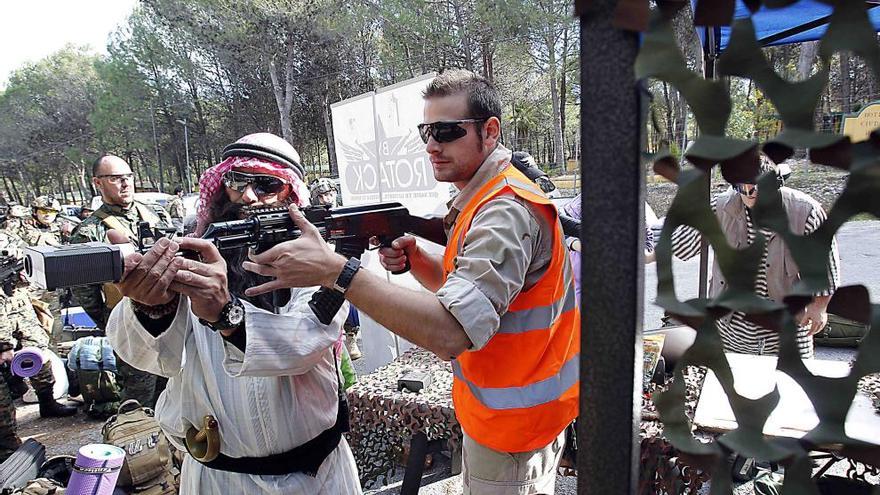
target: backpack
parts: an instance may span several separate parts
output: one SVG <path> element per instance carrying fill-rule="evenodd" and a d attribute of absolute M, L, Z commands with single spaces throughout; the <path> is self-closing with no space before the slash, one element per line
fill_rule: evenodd
<path fill-rule="evenodd" d="M 176 493 L 175 478 L 178 473 L 172 462 L 171 447 L 154 416 L 153 409 L 142 407 L 134 398 L 120 404 L 117 414 L 108 419 L 102 428 L 103 442 L 117 446 L 125 451 L 126 456 L 117 481 L 117 486 L 124 488 L 132 488 L 134 493 L 154 495 Z"/>
<path fill-rule="evenodd" d="M 840 347 L 848 347 L 857 348 L 868 331 L 868 326 L 858 322 L 844 318 L 834 314 L 828 314 L 828 324 L 821 331 L 814 335 L 814 342 L 817 346 Z"/>
<path fill-rule="evenodd" d="M 68 366 L 71 370 L 76 371 L 84 370 L 89 371 L 100 371 L 104 370 L 116 373 L 117 369 L 115 356 L 113 350 L 106 337 L 98 336 L 89 336 L 78 339 L 72 346 L 68 352 L 67 361 Z"/>
<path fill-rule="evenodd" d="M 25 486 L 29 480 L 37 477 L 39 469 L 45 460 L 45 447 L 39 442 L 33 439 L 28 439 L 5 461 L 0 466 L 0 494 L 6 494 L 11 493 L 15 490 Z"/>
<path fill-rule="evenodd" d="M 105 337 L 90 336 L 78 339 L 73 345 L 68 353 L 67 362 L 68 368 L 77 374 L 80 391 L 86 405 L 85 410 L 86 414 L 93 418 L 106 419 L 117 412 L 121 399 L 121 393 L 116 381 L 116 362 L 113 350 Z"/>

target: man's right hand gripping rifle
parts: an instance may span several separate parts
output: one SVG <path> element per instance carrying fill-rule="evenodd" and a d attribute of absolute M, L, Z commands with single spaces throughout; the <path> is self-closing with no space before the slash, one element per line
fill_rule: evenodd
<path fill-rule="evenodd" d="M 228 289 L 226 263 L 213 243 L 205 239 L 187 238 L 168 239 L 161 238 L 145 253 L 132 253 L 124 258 L 125 269 L 123 277 L 117 284 L 121 293 L 145 308 L 168 308 L 160 311 L 165 314 L 172 314 L 177 307 L 180 293 L 189 298 L 192 312 L 198 317 L 209 322 L 219 321 L 222 309 L 232 299 Z M 198 258 L 178 256 L 179 251 L 197 254 Z M 224 335 L 228 332 L 221 330 Z"/>

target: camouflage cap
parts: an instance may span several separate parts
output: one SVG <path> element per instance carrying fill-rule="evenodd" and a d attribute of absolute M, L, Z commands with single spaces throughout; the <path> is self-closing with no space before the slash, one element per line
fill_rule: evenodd
<path fill-rule="evenodd" d="M 37 208 L 50 209 L 56 211 L 61 211 L 61 204 L 54 196 L 48 195 L 47 195 L 37 197 L 32 201 L 31 206 L 33 208 Z"/>
<path fill-rule="evenodd" d="M 331 179 L 322 177 L 317 179 L 310 184 L 310 193 L 313 198 L 320 194 L 323 194 L 331 191 L 332 190 L 336 190 L 336 185 Z"/>

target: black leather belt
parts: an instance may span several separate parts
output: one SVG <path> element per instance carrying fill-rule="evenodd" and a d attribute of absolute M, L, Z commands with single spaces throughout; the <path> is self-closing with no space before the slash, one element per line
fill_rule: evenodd
<path fill-rule="evenodd" d="M 338 364 L 334 351 L 333 358 L 336 369 L 338 389 L 338 408 L 336 421 L 334 425 L 307 442 L 288 451 L 263 457 L 242 457 L 236 458 L 230 457 L 220 452 L 215 459 L 204 463 L 190 453 L 193 458 L 202 464 L 212 469 L 254 475 L 283 475 L 300 472 L 314 477 L 326 458 L 336 449 L 342 437 L 342 433 L 348 432 L 350 428 L 348 403 L 338 368 Z"/>
<path fill-rule="evenodd" d="M 209 462 L 199 462 L 212 469 L 255 475 L 283 475 L 300 472 L 312 476 L 316 476 L 318 470 L 324 461 L 337 447 L 344 431 L 348 431 L 348 413 L 347 400 L 339 403 L 336 423 L 313 439 L 288 451 L 263 457 L 229 457 L 221 452 L 215 459 Z"/>

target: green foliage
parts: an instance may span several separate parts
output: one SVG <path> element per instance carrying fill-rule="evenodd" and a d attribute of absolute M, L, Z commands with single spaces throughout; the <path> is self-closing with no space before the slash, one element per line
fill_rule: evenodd
<path fill-rule="evenodd" d="M 89 196 L 88 165 L 98 153 L 112 152 L 128 160 L 138 176 L 138 188 L 167 188 L 195 183 L 200 172 L 219 161 L 218 151 L 231 141 L 249 132 L 270 131 L 286 137 L 300 152 L 307 167 L 318 173 L 332 172 L 336 157 L 329 137 L 331 103 L 423 74 L 462 66 L 496 81 L 505 104 L 504 139 L 510 147 L 531 151 L 541 163 L 552 164 L 563 145 L 562 156 L 574 154 L 578 123 L 578 32 L 568 4 L 557 0 L 478 0 L 427 2 L 420 0 L 317 0 L 306 2 L 287 0 L 144 0 L 108 39 L 108 56 L 99 57 L 72 46 L 13 74 L 0 97 L 0 162 L 5 193 L 14 196 L 38 189 L 71 191 L 75 195 Z"/>

